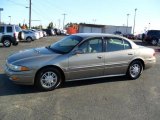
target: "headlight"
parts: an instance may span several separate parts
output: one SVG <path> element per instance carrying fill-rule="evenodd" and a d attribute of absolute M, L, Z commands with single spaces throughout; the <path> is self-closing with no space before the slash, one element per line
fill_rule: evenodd
<path fill-rule="evenodd" d="M 28 68 L 24 66 L 18 66 L 10 64 L 7 64 L 7 65 L 9 68 L 10 69 L 14 71 L 29 71 L 29 68 Z"/>

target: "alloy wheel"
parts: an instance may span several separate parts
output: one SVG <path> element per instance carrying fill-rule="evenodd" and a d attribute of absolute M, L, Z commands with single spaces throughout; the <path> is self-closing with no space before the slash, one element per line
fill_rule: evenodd
<path fill-rule="evenodd" d="M 56 75 L 57 74 L 51 71 L 47 71 L 49 72 L 46 72 L 41 76 L 40 81 L 41 84 L 44 88 L 49 89 L 56 85 L 58 81 L 58 76 Z"/>

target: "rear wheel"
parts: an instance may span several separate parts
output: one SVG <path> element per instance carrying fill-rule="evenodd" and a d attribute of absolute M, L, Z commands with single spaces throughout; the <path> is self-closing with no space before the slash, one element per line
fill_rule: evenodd
<path fill-rule="evenodd" d="M 151 44 L 153 45 L 157 45 L 158 44 L 158 40 L 156 39 L 152 39 Z"/>
<path fill-rule="evenodd" d="M 53 68 L 44 68 L 46 69 L 42 69 L 38 74 L 36 78 L 36 83 L 37 87 L 38 87 L 43 90 L 47 91 L 52 90 L 59 86 L 62 80 L 61 74 L 57 69 Z"/>
<path fill-rule="evenodd" d="M 6 38 L 5 38 L 2 43 L 3 43 L 3 46 L 6 47 L 10 47 L 11 45 L 11 40 Z"/>
<path fill-rule="evenodd" d="M 130 79 L 135 79 L 139 78 L 143 70 L 143 66 L 141 62 L 139 61 L 133 61 L 130 65 L 128 69 L 127 74 Z"/>

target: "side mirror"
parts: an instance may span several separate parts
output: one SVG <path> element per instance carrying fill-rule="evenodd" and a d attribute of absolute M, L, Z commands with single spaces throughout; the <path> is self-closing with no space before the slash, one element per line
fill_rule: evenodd
<path fill-rule="evenodd" d="M 73 52 L 74 55 L 79 54 L 84 54 L 84 51 L 82 49 L 78 49 Z"/>

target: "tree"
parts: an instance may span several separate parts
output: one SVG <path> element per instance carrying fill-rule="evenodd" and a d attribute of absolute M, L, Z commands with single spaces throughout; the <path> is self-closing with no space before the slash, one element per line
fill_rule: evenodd
<path fill-rule="evenodd" d="M 53 29 L 54 28 L 53 23 L 54 22 L 50 22 L 47 28 L 49 29 Z"/>
<path fill-rule="evenodd" d="M 20 29 L 22 26 L 20 22 L 19 25 Z"/>
<path fill-rule="evenodd" d="M 65 30 L 66 29 L 69 27 L 76 27 L 77 28 L 79 24 L 78 23 L 74 23 L 70 22 L 71 23 L 67 23 L 65 26 Z"/>

